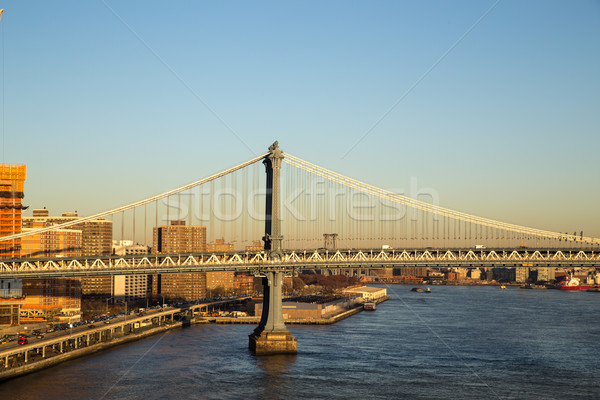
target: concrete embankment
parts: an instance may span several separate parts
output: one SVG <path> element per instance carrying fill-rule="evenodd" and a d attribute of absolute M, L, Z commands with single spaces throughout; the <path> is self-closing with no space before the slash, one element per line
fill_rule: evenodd
<path fill-rule="evenodd" d="M 33 372 L 53 366 L 57 364 L 108 349 L 108 348 L 138 340 L 150 336 L 175 328 L 181 327 L 185 323 L 179 322 L 172 323 L 174 324 L 160 326 L 136 333 L 114 338 L 110 340 L 74 350 L 44 359 L 8 369 L 0 372 L 0 382 L 6 380 Z"/>
<path fill-rule="evenodd" d="M 317 318 L 295 319 L 285 319 L 285 325 L 325 325 L 332 324 L 363 311 L 363 305 L 359 304 L 349 310 L 327 318 Z M 210 323 L 225 324 L 258 324 L 260 320 L 260 317 L 209 317 L 204 319 Z M 389 296 L 385 296 L 375 301 L 378 304 L 383 302 L 389 299 Z"/>

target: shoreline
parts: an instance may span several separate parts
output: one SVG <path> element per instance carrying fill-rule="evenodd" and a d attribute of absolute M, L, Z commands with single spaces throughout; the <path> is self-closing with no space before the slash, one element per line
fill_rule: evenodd
<path fill-rule="evenodd" d="M 124 336 L 114 337 L 108 341 L 94 344 L 87 347 L 76 349 L 44 359 L 27 364 L 12 368 L 0 370 L 0 383 L 21 376 L 48 368 L 52 367 L 61 363 L 94 354 L 110 348 L 136 341 L 174 329 L 187 327 L 193 325 L 198 325 L 214 323 L 217 324 L 239 324 L 258 325 L 261 317 L 243 317 L 239 318 L 227 317 L 202 317 L 198 319 L 193 318 L 189 320 L 175 322 L 171 324 L 155 327 L 139 332 L 134 333 Z M 311 319 L 293 319 L 284 321 L 286 325 L 330 325 L 357 314 L 363 310 L 362 304 L 346 311 L 327 318 Z M 390 296 L 386 296 L 375 301 L 378 304 L 387 300 Z"/>

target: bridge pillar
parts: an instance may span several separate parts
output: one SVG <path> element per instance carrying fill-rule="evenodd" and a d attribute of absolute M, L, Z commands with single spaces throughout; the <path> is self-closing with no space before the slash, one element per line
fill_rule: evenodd
<path fill-rule="evenodd" d="M 257 355 L 292 354 L 297 354 L 297 339 L 293 337 L 286 327 L 283 320 L 282 305 L 282 300 L 283 272 L 266 272 L 262 279 L 264 292 L 261 320 L 258 326 L 249 337 L 249 347 L 252 352 Z"/>
<path fill-rule="evenodd" d="M 297 339 L 293 337 L 284 324 L 282 309 L 282 291 L 284 271 L 271 271 L 261 272 L 263 287 L 263 306 L 261 320 L 258 326 L 249 337 L 249 348 L 255 355 L 297 354 Z M 281 163 L 284 157 L 282 152 L 278 147 L 278 141 L 269 147 L 269 153 L 264 160 L 267 176 L 267 190 L 264 247 L 272 261 L 281 261 L 282 255 L 281 246 L 283 237 L 281 236 L 279 212 L 280 198 L 279 187 Z"/>

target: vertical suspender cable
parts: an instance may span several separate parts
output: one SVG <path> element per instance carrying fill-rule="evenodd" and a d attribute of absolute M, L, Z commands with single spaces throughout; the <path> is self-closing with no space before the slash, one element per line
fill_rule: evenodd
<path fill-rule="evenodd" d="M 191 226 L 193 225 L 193 215 L 194 211 L 193 206 L 193 189 L 190 189 L 188 193 L 189 198 L 188 205 L 188 210 L 187 208 L 188 216 L 188 225 Z"/>
<path fill-rule="evenodd" d="M 214 187 L 214 181 L 210 182 L 209 206 L 209 231 L 206 236 L 208 237 L 206 238 L 207 242 L 209 242 L 209 238 L 215 237 L 214 234 L 214 221 L 215 217 L 214 206 L 214 194 L 215 196 Z"/>

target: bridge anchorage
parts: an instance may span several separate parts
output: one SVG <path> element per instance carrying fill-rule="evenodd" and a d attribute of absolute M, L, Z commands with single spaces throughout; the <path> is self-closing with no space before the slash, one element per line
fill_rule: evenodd
<path fill-rule="evenodd" d="M 263 303 L 261 319 L 258 326 L 249 337 L 249 348 L 256 355 L 297 354 L 297 339 L 293 337 L 284 324 L 282 308 L 282 296 L 283 276 L 288 275 L 293 275 L 293 269 L 282 267 L 268 270 L 257 270 L 254 275 L 262 277 L 263 291 Z M 276 142 L 269 147 L 269 152 L 265 157 L 263 162 L 266 168 L 266 210 L 265 225 L 264 248 L 268 255 L 270 260 L 274 262 L 282 261 L 283 256 L 282 249 L 282 239 L 280 221 L 280 178 L 281 164 L 284 157 Z"/>

